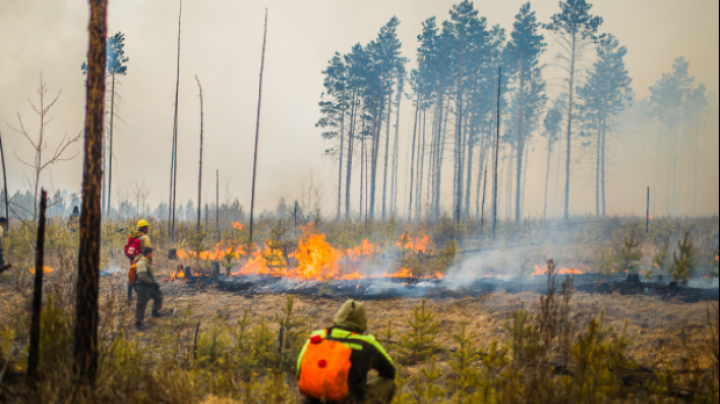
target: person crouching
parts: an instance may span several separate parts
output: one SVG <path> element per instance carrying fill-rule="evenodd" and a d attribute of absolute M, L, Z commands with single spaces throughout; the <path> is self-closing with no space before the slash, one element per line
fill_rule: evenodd
<path fill-rule="evenodd" d="M 136 280 L 134 286 L 137 293 L 136 326 L 139 329 L 144 329 L 143 321 L 147 304 L 150 299 L 153 299 L 152 313 L 152 317 L 156 318 L 165 315 L 161 313 L 163 296 L 152 272 L 153 249 L 150 247 L 145 247 L 141 257 L 137 260 L 136 275 Z"/>
<path fill-rule="evenodd" d="M 396 392 L 395 375 L 396 371 L 394 363 L 383 347 L 370 335 L 363 335 L 367 329 L 367 318 L 364 304 L 354 300 L 347 300 L 333 319 L 333 325 L 327 329 L 315 331 L 304 346 L 298 360 L 297 369 L 299 390 L 306 404 L 330 404 L 338 403 L 347 404 L 390 404 Z M 379 378 L 368 382 L 368 372 L 372 369 L 377 370 Z"/>

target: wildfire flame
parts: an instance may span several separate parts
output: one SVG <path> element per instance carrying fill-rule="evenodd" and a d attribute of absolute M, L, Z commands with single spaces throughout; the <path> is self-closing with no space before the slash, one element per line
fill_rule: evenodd
<path fill-rule="evenodd" d="M 54 270 L 54 268 L 46 266 L 43 266 L 43 274 L 49 274 L 53 272 Z M 34 275 L 35 273 L 35 267 L 30 267 L 29 269 L 29 273 Z"/>
<path fill-rule="evenodd" d="M 213 250 L 201 251 L 199 254 L 199 259 L 204 260 L 217 261 L 225 259 L 238 259 L 246 254 L 244 247 L 239 245 L 235 245 L 231 242 L 220 241 L 215 246 Z M 194 251 L 189 251 L 182 249 L 177 249 L 177 257 L 181 259 L 193 259 L 198 258 L 198 254 Z M 239 223 L 235 223 L 241 226 Z"/>
<path fill-rule="evenodd" d="M 238 222 L 234 222 L 232 225 L 232 228 L 236 230 L 241 230 L 243 229 L 243 225 L 242 224 Z"/>
<path fill-rule="evenodd" d="M 554 273 L 558 275 L 579 275 L 584 273 L 578 269 L 560 268 L 561 269 L 556 269 Z M 536 265 L 535 270 L 532 274 L 533 277 L 537 276 L 548 275 L 548 268 L 546 267 L 541 268 Z"/>
<path fill-rule="evenodd" d="M 419 253 L 428 254 L 430 247 L 431 241 L 430 237 L 426 234 L 422 233 L 415 238 L 413 238 L 406 233 L 398 239 L 396 243 L 397 247 L 405 248 L 411 250 L 415 253 Z"/>

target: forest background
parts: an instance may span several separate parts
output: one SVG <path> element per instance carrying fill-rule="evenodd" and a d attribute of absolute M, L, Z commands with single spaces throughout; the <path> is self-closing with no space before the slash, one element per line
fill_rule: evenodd
<path fill-rule="evenodd" d="M 178 201 L 185 207 L 196 195 L 199 114 L 195 73 L 202 79 L 205 99 L 205 184 L 203 200 L 214 201 L 214 170 L 220 170 L 221 200 L 249 206 L 258 65 L 263 6 L 271 9 L 265 82 L 257 199 L 261 209 L 274 210 L 279 200 L 305 199 L 313 176 L 318 203 L 328 216 L 334 216 L 336 207 L 337 165 L 334 153 L 324 159 L 325 151 L 338 147 L 336 140 L 324 140 L 315 124 L 322 116 L 316 102 L 323 91 L 323 71 L 334 52 L 348 53 L 355 44 L 368 45 L 394 14 L 398 19 L 397 35 L 408 72 L 418 67 L 416 54 L 423 21 L 435 15 L 441 25 L 455 1 L 397 1 L 342 5 L 327 1 L 297 3 L 277 1 L 237 4 L 184 1 L 180 85 Z M 644 214 L 646 186 L 653 188 L 652 215 L 717 214 L 719 201 L 717 107 L 718 78 L 718 3 L 697 1 L 690 7 L 673 1 L 637 2 L 603 1 L 594 3 L 591 13 L 605 19 L 597 34 L 610 33 L 628 50 L 625 60 L 635 100 L 619 117 L 610 137 L 612 158 L 608 172 L 608 214 Z M 123 31 L 129 69 L 119 81 L 115 135 L 113 200 L 138 205 L 138 186 L 143 184 L 144 204 L 156 206 L 166 198 L 172 129 L 177 30 L 177 1 L 152 2 L 131 1 L 110 4 L 110 33 Z M 16 112 L 22 115 L 31 133 L 37 125 L 26 99 L 36 100 L 35 91 L 41 71 L 51 96 L 63 91 L 51 114 L 54 118 L 48 129 L 49 147 L 54 147 L 65 132 L 74 137 L 82 126 L 83 82 L 80 64 L 85 59 L 87 10 L 83 3 L 32 1 L 0 3 L 0 48 L 5 56 L 0 61 L 2 96 L 0 110 L 10 193 L 29 190 L 30 171 L 14 157 L 32 157 L 28 143 L 4 123 L 17 126 Z M 659 142 L 658 121 L 640 108 L 651 95 L 650 87 L 672 72 L 676 57 L 686 58 L 694 84 L 705 84 L 711 108 L 699 130 L 699 159 L 685 158 L 677 169 L 682 196 L 676 204 L 670 202 L 667 174 L 672 166 L 666 152 L 677 149 L 672 142 Z M 542 216 L 547 152 L 541 123 L 532 130 L 522 206 L 525 215 Z M 591 148 L 583 149 L 584 140 L 575 140 L 573 167 L 570 214 L 595 213 L 594 161 Z M 413 129 L 412 101 L 403 98 L 399 127 L 400 145 L 398 206 L 407 207 L 410 145 Z M 561 50 L 546 29 L 539 29 L 548 47 L 538 61 L 544 68 L 548 111 L 563 93 L 563 72 L 555 57 Z M 80 186 L 80 160 L 55 165 L 41 177 L 41 184 L 53 189 L 77 192 Z M 488 29 L 498 24 L 509 34 L 523 1 L 489 5 L 477 1 L 474 8 L 487 19 Z M 539 23 L 547 23 L 559 9 L 554 0 L 531 3 Z M 505 186 L 511 180 L 500 178 L 500 217 L 513 217 L 515 208 Z M 592 46 L 578 65 L 578 86 L 583 85 L 596 57 Z M 447 169 L 443 183 L 442 211 L 452 212 L 452 170 Z M 550 216 L 562 216 L 562 204 L 556 197 L 551 202 Z M 698 161 L 696 203 L 692 194 L 694 162 Z M 564 177 L 550 178 L 550 189 L 562 188 Z M 351 189 L 352 211 L 357 212 L 358 189 Z M 80 150 L 78 143 L 70 146 L 69 155 Z M 404 90 L 412 97 L 410 84 Z"/>

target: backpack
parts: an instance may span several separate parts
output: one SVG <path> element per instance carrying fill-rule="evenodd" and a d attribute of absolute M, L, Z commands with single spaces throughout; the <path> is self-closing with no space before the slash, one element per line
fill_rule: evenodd
<path fill-rule="evenodd" d="M 134 260 L 134 258 L 142 253 L 142 242 L 140 238 L 136 238 L 131 236 L 128 240 L 127 244 L 125 247 L 125 254 L 129 259 Z"/>
<path fill-rule="evenodd" d="M 322 400 L 335 401 L 341 401 L 347 398 L 349 393 L 348 378 L 351 366 L 351 356 L 352 350 L 341 342 L 329 339 L 332 330 L 326 330 L 327 338 L 317 334 L 311 337 L 302 358 L 298 386 L 299 390 L 303 395 Z"/>
<path fill-rule="evenodd" d="M 136 283 L 137 277 L 137 266 L 136 262 L 133 262 L 130 267 L 129 269 L 128 276 L 128 280 L 130 285 L 134 285 Z"/>

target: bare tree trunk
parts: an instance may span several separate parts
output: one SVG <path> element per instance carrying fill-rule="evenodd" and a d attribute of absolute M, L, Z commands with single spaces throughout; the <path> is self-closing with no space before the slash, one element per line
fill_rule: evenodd
<path fill-rule="evenodd" d="M 500 120 L 501 113 L 500 109 L 501 103 L 501 84 L 502 70 L 501 66 L 498 70 L 497 95 L 496 120 L 496 129 L 495 150 L 494 169 L 493 192 L 493 202 L 492 206 L 493 214 L 493 239 L 496 239 L 497 221 L 497 208 L 498 174 L 499 143 L 500 125 L 501 127 Z"/>
<path fill-rule="evenodd" d="M 350 212 L 350 203 L 352 171 L 353 154 L 355 130 L 355 119 L 356 114 L 355 111 L 356 107 L 355 102 L 355 91 L 353 90 L 352 104 L 351 108 L 350 127 L 348 142 L 348 150 L 346 174 L 346 185 L 345 208 L 345 215 L 346 219 L 349 218 Z"/>
<path fill-rule="evenodd" d="M 170 191 L 169 214 L 170 237 L 171 243 L 174 243 L 175 217 L 177 172 L 177 154 L 178 126 L 179 78 L 180 56 L 181 25 L 182 5 L 182 0 L 180 0 L 179 5 L 178 30 L 178 37 L 176 77 L 176 88 L 174 112 L 173 140 L 171 166 Z"/>
<path fill-rule="evenodd" d="M 413 193 L 413 188 L 415 180 L 415 154 L 417 135 L 418 118 L 420 102 L 420 92 L 419 89 L 416 98 L 416 104 L 414 121 L 412 143 L 411 171 L 410 176 L 409 204 L 408 211 L 408 220 L 412 220 Z"/>
<path fill-rule="evenodd" d="M 203 155 L 203 138 L 204 118 L 203 101 L 202 88 L 199 79 L 196 74 L 195 78 L 198 85 L 199 90 L 200 106 L 200 139 L 199 160 L 198 195 L 198 202 L 197 225 L 197 230 L 199 231 L 201 227 L 201 215 L 202 203 L 201 199 L 202 185 L 202 177 Z"/>
<path fill-rule="evenodd" d="M 391 86 L 388 96 L 388 112 L 386 126 L 386 141 L 385 148 L 384 165 L 383 182 L 382 205 L 382 220 L 385 221 L 386 219 L 386 196 L 388 175 L 389 153 L 390 131 L 390 124 L 392 109 L 392 97 L 393 91 Z"/>
<path fill-rule="evenodd" d="M 97 329 L 99 321 L 99 308 L 98 304 L 100 269 L 101 210 L 100 199 L 101 198 L 103 134 L 107 32 L 107 0 L 90 0 L 89 45 L 86 90 L 86 112 L 84 134 L 84 153 L 82 195 L 82 207 L 80 219 L 80 242 L 78 256 L 78 272 L 76 289 L 77 293 L 75 327 L 74 361 L 75 391 L 94 387 L 97 374 L 98 350 Z"/>
<path fill-rule="evenodd" d="M 485 168 L 484 173 L 483 190 L 482 197 L 481 212 L 480 216 L 481 220 L 480 228 L 481 236 L 483 235 L 484 221 L 484 214 L 485 210 L 484 209 L 486 196 L 487 178 L 487 168 Z"/>
<path fill-rule="evenodd" d="M 423 117 L 422 138 L 418 142 L 418 173 L 416 189 L 417 189 L 416 204 L 416 217 L 421 220 L 423 211 L 422 196 L 422 191 L 424 175 L 424 165 L 426 150 L 426 111 L 423 107 L 422 112 Z"/>
<path fill-rule="evenodd" d="M 525 81 L 524 72 L 524 64 L 521 60 L 519 72 L 520 78 L 518 93 L 518 105 L 517 148 L 517 164 L 516 187 L 515 214 L 515 222 L 519 223 L 521 219 L 521 205 L 522 189 L 521 184 L 523 169 L 523 160 L 525 144 L 525 138 L 523 130 L 524 104 L 524 85 Z"/>
<path fill-rule="evenodd" d="M 596 199 L 595 203 L 596 211 L 596 216 L 599 217 L 600 215 L 600 197 L 601 163 L 601 159 L 602 137 L 602 129 L 599 121 L 598 124 L 597 145 L 596 168 Z"/>
<path fill-rule="evenodd" d="M 700 132 L 699 127 L 700 126 L 696 127 L 695 142 L 695 147 L 694 170 L 693 195 L 693 206 L 692 211 L 694 217 L 697 213 L 697 200 L 698 182 L 699 160 L 699 154 Z M 0 146 L 1 149 L 1 143 Z"/>
<path fill-rule="evenodd" d="M 40 212 L 37 228 L 34 289 L 31 318 L 29 352 L 28 358 L 27 379 L 28 384 L 34 385 L 37 377 L 37 371 L 39 362 L 41 310 L 42 306 L 42 295 L 44 267 L 44 250 L 46 219 L 47 197 L 47 193 L 44 189 L 41 191 Z"/>
<path fill-rule="evenodd" d="M 397 215 L 398 172 L 399 154 L 399 130 L 400 112 L 400 108 L 402 97 L 402 92 L 398 90 L 397 101 L 397 106 L 395 130 L 393 154 L 393 161 L 392 163 L 393 167 L 391 193 L 391 211 L 393 216 Z"/>
<path fill-rule="evenodd" d="M 564 220 L 569 220 L 569 204 L 570 182 L 571 153 L 572 135 L 572 115 L 573 103 L 574 81 L 574 72 L 576 53 L 576 35 L 573 35 L 572 42 L 571 53 L 569 87 L 568 108 L 567 141 L 566 160 L 566 175 L 563 216 Z"/>
<path fill-rule="evenodd" d="M 603 218 L 606 214 L 606 176 L 605 167 L 606 145 L 606 133 L 607 129 L 605 120 L 603 120 L 602 131 L 602 158 L 601 175 L 602 209 L 602 213 Z"/>
<path fill-rule="evenodd" d="M 478 167 L 478 178 L 476 188 L 476 209 L 475 216 L 476 218 L 481 216 L 480 209 L 481 187 L 483 179 L 482 178 L 482 172 L 483 168 L 487 170 L 485 163 L 486 154 L 485 129 L 484 123 L 480 132 L 480 149 Z"/>
<path fill-rule="evenodd" d="M 456 224 L 460 224 L 460 215 L 462 196 L 462 134 L 463 112 L 463 102 L 462 98 L 463 92 L 463 79 L 464 45 L 461 40 L 460 59 L 460 73 L 458 85 L 457 102 L 456 100 L 457 108 L 456 135 L 455 138 L 455 176 L 455 187 L 453 216 Z"/>
<path fill-rule="evenodd" d="M 341 215 L 342 197 L 342 168 L 344 161 L 343 162 L 344 144 L 344 133 L 345 127 L 344 123 L 346 111 L 346 90 L 343 90 L 342 105 L 341 120 L 340 125 L 341 129 L 340 136 L 340 153 L 338 167 L 338 174 L 337 213 L 336 220 L 340 221 L 339 220 Z"/>
<path fill-rule="evenodd" d="M 372 135 L 372 147 L 370 157 L 370 177 L 369 198 L 370 196 L 369 205 L 369 218 L 374 220 L 374 214 L 376 190 L 377 158 L 380 145 L 380 135 L 382 123 L 382 112 L 383 108 L 382 103 L 383 99 L 381 90 L 379 103 L 376 98 L 376 101 L 374 107 Z"/>
<path fill-rule="evenodd" d="M 470 128 L 466 131 L 467 135 L 467 161 L 466 180 L 464 198 L 465 198 L 464 205 L 464 214 L 466 218 L 470 217 L 470 201 L 472 182 L 472 173 L 474 149 L 476 142 L 472 141 L 475 130 L 475 123 L 477 111 L 476 105 L 473 105 L 472 117 L 470 119 Z M 482 169 L 481 165 L 478 170 Z"/>
<path fill-rule="evenodd" d="M 216 231 L 219 231 L 219 214 L 220 210 L 219 199 L 219 170 L 216 170 L 216 222 Z"/>
<path fill-rule="evenodd" d="M 258 105 L 256 123 L 255 145 L 254 152 L 253 173 L 251 197 L 250 223 L 248 247 L 252 249 L 253 230 L 254 210 L 255 196 L 258 150 L 259 138 L 260 118 L 262 91 L 262 83 L 264 68 L 265 55 L 267 32 L 267 22 L 268 12 L 266 7 L 265 14 L 264 33 L 263 40 L 259 86 L 259 90 Z"/>
<path fill-rule="evenodd" d="M 107 167 L 108 171 L 107 194 L 107 205 L 106 214 L 109 216 L 111 213 L 111 206 L 112 174 L 113 148 L 113 139 L 114 117 L 115 86 L 115 73 L 112 74 L 111 93 L 111 110 L 109 131 L 109 135 L 108 139 L 109 143 L 108 148 Z"/>
<path fill-rule="evenodd" d="M 0 132 L 0 159 L 2 163 L 3 176 L 4 192 L 5 212 L 5 216 L 8 221 L 7 229 L 10 230 L 9 203 L 7 183 L 7 175 L 4 156 L 4 150 L 2 144 L 2 136 Z"/>
<path fill-rule="evenodd" d="M 547 161 L 546 178 L 545 187 L 544 202 L 543 219 L 547 220 L 548 193 L 549 174 L 551 158 L 552 150 L 552 135 L 548 133 L 548 156 Z"/>

